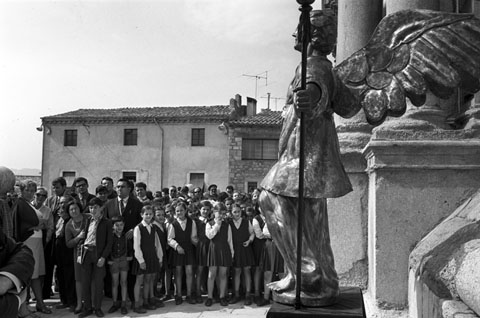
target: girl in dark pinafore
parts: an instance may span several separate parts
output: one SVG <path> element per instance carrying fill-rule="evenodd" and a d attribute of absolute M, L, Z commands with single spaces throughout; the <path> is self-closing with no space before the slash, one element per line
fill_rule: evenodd
<path fill-rule="evenodd" d="M 175 301 L 176 305 L 179 305 L 183 302 L 182 297 L 182 284 L 183 268 L 185 268 L 187 293 L 186 301 L 191 304 L 195 304 L 197 302 L 191 297 L 193 278 L 193 267 L 196 263 L 195 246 L 198 243 L 196 223 L 186 216 L 187 210 L 185 203 L 181 202 L 176 204 L 175 209 L 176 220 L 170 225 L 168 232 L 168 243 L 173 249 L 173 259 L 172 263 L 176 270 L 175 275 L 176 294 Z"/>
<path fill-rule="evenodd" d="M 240 205 L 235 202 L 232 206 L 232 219 L 230 223 L 235 256 L 233 261 L 233 265 L 235 272 L 234 286 L 235 296 L 230 300 L 229 304 L 234 304 L 240 300 L 240 280 L 242 271 L 243 271 L 245 282 L 245 305 L 252 305 L 252 300 L 250 295 L 251 287 L 251 276 L 250 269 L 255 263 L 252 246 L 251 243 L 253 242 L 255 235 L 250 221 L 246 218 L 242 218 L 242 210 Z"/>
<path fill-rule="evenodd" d="M 196 219 L 198 242 L 196 249 L 197 272 L 196 275 L 196 303 L 203 303 L 201 293 L 202 288 L 206 282 L 204 273 L 207 266 L 208 257 L 208 253 L 210 241 L 205 232 L 206 226 L 210 219 L 212 204 L 207 200 L 203 200 L 200 204 L 201 206 L 200 211 L 200 215 L 198 219 Z"/>
<path fill-rule="evenodd" d="M 234 254 L 230 224 L 225 219 L 225 215 L 227 211 L 225 205 L 222 203 L 217 203 L 214 207 L 214 220 L 206 225 L 206 235 L 210 240 L 208 255 L 208 263 L 209 268 L 208 281 L 208 298 L 205 303 L 206 306 L 211 306 L 213 302 L 212 298 L 215 280 L 218 270 L 219 279 L 220 303 L 223 307 L 229 305 L 226 299 L 227 283 L 227 271 L 230 266 L 232 266 L 232 259 Z"/>

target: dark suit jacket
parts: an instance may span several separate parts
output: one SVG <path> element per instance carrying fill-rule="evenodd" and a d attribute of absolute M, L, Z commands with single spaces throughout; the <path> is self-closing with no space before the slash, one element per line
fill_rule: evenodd
<path fill-rule="evenodd" d="M 95 198 L 95 195 L 89 193 L 86 200 L 86 204 L 84 206 L 82 203 L 79 196 L 77 195 L 75 198 L 75 199 L 79 204 L 82 210 L 82 213 L 89 213 L 89 210 L 88 203 L 91 199 Z"/>
<path fill-rule="evenodd" d="M 13 220 L 14 226 L 14 239 L 19 242 L 23 242 L 30 237 L 33 233 L 32 228 L 38 226 L 39 220 L 37 215 L 33 207 L 23 198 L 19 197 L 14 208 L 14 216 Z"/>
<path fill-rule="evenodd" d="M 112 236 L 113 234 L 112 224 L 110 220 L 106 219 L 105 214 L 102 218 L 97 227 L 96 241 L 97 261 L 100 257 L 104 257 L 106 261 L 107 260 L 112 248 L 113 238 Z M 93 218 L 89 218 L 85 226 L 85 230 L 88 234 L 88 228 Z"/>
<path fill-rule="evenodd" d="M 17 277 L 24 287 L 28 282 L 33 274 L 34 266 L 34 259 L 31 250 L 21 243 L 17 243 L 11 238 L 6 236 L 0 227 L 0 272 L 7 272 Z M 18 300 L 15 295 L 8 293 L 4 295 L 0 295 L 0 310 L 2 317 L 17 317 L 18 311 Z"/>
<path fill-rule="evenodd" d="M 123 214 L 124 222 L 125 223 L 124 232 L 126 232 L 132 229 L 142 221 L 140 213 L 143 206 L 142 203 L 132 196 L 129 197 L 129 198 Z M 121 215 L 119 205 L 118 198 L 115 198 L 108 201 L 105 206 L 104 213 L 105 217 L 109 219 L 115 216 Z"/>

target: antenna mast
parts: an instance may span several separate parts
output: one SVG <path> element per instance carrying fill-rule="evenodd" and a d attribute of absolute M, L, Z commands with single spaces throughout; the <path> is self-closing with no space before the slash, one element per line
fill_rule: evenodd
<path fill-rule="evenodd" d="M 260 98 L 267 98 L 268 101 L 267 106 L 268 104 L 267 108 L 270 109 L 270 100 L 273 99 L 275 102 L 275 110 L 277 110 L 277 101 L 279 100 L 283 100 L 286 98 L 276 97 L 272 97 L 271 94 L 272 93 L 267 93 L 267 97 L 263 96 Z"/>
<path fill-rule="evenodd" d="M 255 99 L 257 99 L 257 93 L 258 83 L 258 79 L 265 79 L 265 86 L 268 86 L 268 71 L 265 71 L 261 73 L 256 75 L 246 74 L 242 74 L 242 76 L 249 77 L 254 77 L 255 79 Z M 265 74 L 263 77 L 262 74 Z"/>

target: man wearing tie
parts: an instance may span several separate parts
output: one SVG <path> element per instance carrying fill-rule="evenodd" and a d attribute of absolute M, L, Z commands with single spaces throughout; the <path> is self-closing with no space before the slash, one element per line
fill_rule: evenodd
<path fill-rule="evenodd" d="M 118 197 L 110 200 L 105 204 L 104 214 L 107 219 L 111 219 L 115 216 L 119 215 L 123 217 L 125 226 L 124 227 L 124 231 L 127 239 L 133 239 L 133 228 L 140 223 L 142 219 L 140 214 L 143 204 L 132 195 L 132 191 L 134 186 L 132 182 L 124 178 L 118 179 L 117 186 L 116 185 Z M 127 289 L 130 300 L 134 302 L 133 288 L 134 288 L 136 277 L 129 272 L 127 280 Z"/>

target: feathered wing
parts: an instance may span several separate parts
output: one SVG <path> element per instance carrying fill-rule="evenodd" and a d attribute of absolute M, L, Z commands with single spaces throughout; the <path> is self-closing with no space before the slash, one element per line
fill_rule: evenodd
<path fill-rule="evenodd" d="M 380 22 L 366 47 L 355 53 L 332 70 L 336 81 L 336 93 L 333 100 L 334 111 L 342 117 L 352 117 L 363 107 L 368 123 L 375 125 L 382 123 L 387 116 L 400 116 L 405 114 L 407 96 L 415 107 L 425 104 L 427 90 L 441 98 L 448 98 L 460 87 L 470 94 L 480 90 L 480 21 L 469 14 L 456 14 L 423 10 L 407 10 L 395 13 L 386 17 Z"/>

